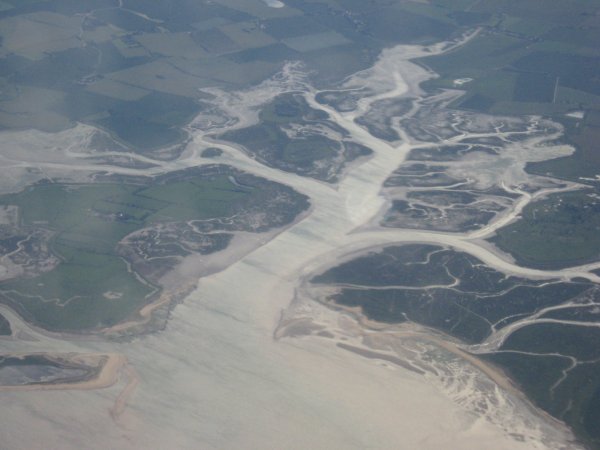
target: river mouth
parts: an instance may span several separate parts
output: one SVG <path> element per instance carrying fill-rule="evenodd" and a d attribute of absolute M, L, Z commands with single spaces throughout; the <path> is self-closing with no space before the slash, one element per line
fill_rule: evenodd
<path fill-rule="evenodd" d="M 399 140 L 392 142 L 375 137 L 355 121 L 378 103 L 409 98 L 415 103 L 415 114 L 426 97 L 417 85 L 433 75 L 409 60 L 449 49 L 458 43 L 429 47 L 403 46 L 385 51 L 374 67 L 347 80 L 341 91 L 365 87 L 367 94 L 358 100 L 355 109 L 342 112 L 317 100 L 319 92 L 307 84 L 301 85 L 304 98 L 311 107 L 324 112 L 356 142 L 371 149 L 374 154 L 349 166 L 338 184 L 331 185 L 264 166 L 233 145 L 215 138 L 215 130 L 196 130 L 193 139 L 199 148 L 209 144 L 224 151 L 218 161 L 286 185 L 310 197 L 312 207 L 308 216 L 220 272 L 201 278 L 195 291 L 173 310 L 167 326 L 162 332 L 122 343 L 63 339 L 38 333 L 12 317 L 21 331 L 5 344 L 12 351 L 119 352 L 138 373 L 123 377 L 108 389 L 43 396 L 5 394 L 12 413 L 1 415 L 8 427 L 36 412 L 36 419 L 27 421 L 30 428 L 51 421 L 70 439 L 72 448 L 87 443 L 87 448 L 138 448 L 145 447 L 198 448 L 399 448 L 439 448 L 440 444 L 456 448 L 557 448 L 571 444 L 571 433 L 515 395 L 510 384 L 500 384 L 473 364 L 427 335 L 427 329 L 379 330 L 347 311 L 334 311 L 313 300 L 302 284 L 319 269 L 333 266 L 359 252 L 399 242 L 444 244 L 473 255 L 499 271 L 534 279 L 583 278 L 596 282 L 600 279 L 586 267 L 549 271 L 522 268 L 480 240 L 512 220 L 533 197 L 575 186 L 541 186 L 536 194 L 527 194 L 510 185 L 516 198 L 486 226 L 467 233 L 380 227 L 376 220 L 390 203 L 382 192 L 385 182 L 405 161 L 410 152 L 426 145 L 395 125 Z M 460 383 L 444 385 L 434 382 L 444 364 L 468 373 Z M 427 369 L 409 362 L 408 353 L 425 346 L 438 361 Z M 292 77 L 259 87 L 273 96 L 299 86 Z M 524 156 L 513 154 L 509 181 L 523 181 Z M 203 163 L 194 152 L 162 167 Z M 404 347 L 405 359 L 376 352 L 387 346 Z M 481 399 L 490 413 L 483 419 L 468 408 Z M 547 157 L 568 154 L 570 148 L 546 146 Z M 532 133 L 531 149 L 546 142 L 526 125 L 524 133 Z M 474 138 L 506 134 L 492 129 L 472 132 Z M 266 97 L 251 91 L 239 94 L 240 102 L 247 96 Z M 52 404 L 59 397 L 65 409 L 57 412 Z M 238 117 L 239 122 L 248 124 L 253 117 Z M 89 426 L 92 415 L 98 427 Z M 365 337 L 371 345 L 365 350 Z"/>

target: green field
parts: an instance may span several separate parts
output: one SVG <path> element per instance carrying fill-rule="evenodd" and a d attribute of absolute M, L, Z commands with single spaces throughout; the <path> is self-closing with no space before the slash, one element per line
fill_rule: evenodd
<path fill-rule="evenodd" d="M 468 92 L 455 106 L 473 110 L 506 114 L 545 114 L 560 117 L 571 109 L 599 109 L 599 102 L 588 94 L 600 95 L 600 87 L 596 75 L 600 66 L 600 50 L 594 44 L 600 37 L 600 21 L 595 19 L 595 3 L 585 0 L 573 0 L 540 4 L 540 0 L 509 1 L 433 0 L 426 2 L 377 0 L 366 2 L 338 0 L 304 2 L 292 0 L 283 9 L 269 8 L 261 2 L 221 1 L 208 4 L 182 0 L 155 3 L 136 0 L 124 1 L 121 9 L 111 0 L 76 2 L 68 0 L 1 2 L 0 6 L 0 37 L 6 50 L 0 54 L 0 81 L 4 89 L 0 99 L 0 125 L 9 128 L 35 127 L 48 130 L 63 129 L 76 121 L 86 121 L 104 128 L 138 152 L 176 143 L 186 137 L 179 129 L 201 108 L 201 88 L 208 86 L 236 87 L 257 83 L 276 72 L 286 60 L 303 60 L 317 84 L 333 83 L 353 72 L 370 66 L 382 49 L 401 43 L 427 43 L 447 39 L 467 30 L 482 27 L 480 35 L 464 47 L 441 56 L 421 60 L 441 75 L 425 85 L 430 88 L 453 87 L 455 78 L 474 78 L 460 87 Z M 158 108 L 151 119 L 144 114 L 152 108 L 142 101 L 146 95 L 173 95 L 168 112 Z M 43 27 L 44 41 L 27 31 L 32 27 Z M 33 101 L 24 102 L 3 96 L 10 91 Z M 40 91 L 31 98 L 32 89 L 52 90 L 50 97 Z"/>
<path fill-rule="evenodd" d="M 0 205 L 16 205 L 19 209 L 22 230 L 41 228 L 53 231 L 53 236 L 49 244 L 53 252 L 62 261 L 55 268 L 31 278 L 21 278 L 0 283 L 0 299 L 14 307 L 26 318 L 48 329 L 80 331 L 110 326 L 131 317 L 161 289 L 134 273 L 117 251 L 117 245 L 124 237 L 137 230 L 159 223 L 179 223 L 189 221 L 243 215 L 244 211 L 257 209 L 266 212 L 279 206 L 264 206 L 281 193 L 279 185 L 252 178 L 242 187 L 231 179 L 237 172 L 218 166 L 203 172 L 171 174 L 161 179 L 135 183 L 79 185 L 73 184 L 38 184 L 19 193 L 0 197 Z M 284 203 L 290 209 L 264 226 L 278 226 L 293 219 L 305 202 L 285 188 L 291 203 Z"/>
<path fill-rule="evenodd" d="M 574 119 L 563 120 L 566 127 L 566 141 L 576 147 L 576 152 L 571 156 L 540 162 L 528 164 L 527 170 L 532 173 L 543 175 L 548 175 L 563 179 L 597 185 L 599 181 L 595 177 L 600 174 L 600 155 L 597 145 L 600 140 L 600 110 L 589 110 L 583 119 Z M 597 101 L 600 105 L 600 96 Z"/>
<path fill-rule="evenodd" d="M 208 3 L 186 0 L 156 2 L 124 0 L 121 7 L 114 0 L 54 0 L 8 1 L 0 1 L 0 36 L 3 46 L 0 56 L 0 127 L 18 129 L 32 127 L 50 131 L 62 130 L 77 122 L 87 122 L 105 129 L 120 141 L 136 151 L 148 152 L 158 147 L 176 144 L 186 138 L 181 129 L 202 107 L 202 88 L 213 86 L 236 89 L 259 83 L 275 73 L 288 61 L 303 60 L 316 83 L 331 83 L 372 64 L 382 49 L 402 42 L 431 42 L 449 37 L 466 24 L 465 18 L 437 7 L 420 7 L 409 1 L 391 2 L 384 0 L 361 2 L 342 0 L 323 2 L 289 1 L 284 8 L 270 8 L 260 1 L 222 0 Z M 145 104 L 145 97 L 164 98 L 169 108 Z M 355 12 L 344 18 L 349 9 Z"/>

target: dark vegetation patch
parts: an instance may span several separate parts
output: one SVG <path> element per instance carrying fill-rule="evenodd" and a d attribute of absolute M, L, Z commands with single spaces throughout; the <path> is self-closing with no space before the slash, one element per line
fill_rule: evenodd
<path fill-rule="evenodd" d="M 600 436 L 597 425 L 600 415 L 598 405 L 600 386 L 600 364 L 598 360 L 600 356 L 599 348 L 600 332 L 597 327 L 584 327 L 562 324 L 536 324 L 518 330 L 505 342 L 504 349 L 541 353 L 540 357 L 516 353 L 504 353 L 489 355 L 490 359 L 502 365 L 517 382 L 522 385 L 528 395 L 544 409 L 573 427 L 576 434 L 581 437 L 590 448 L 600 448 Z M 567 357 L 576 358 L 577 364 Z M 563 370 L 567 371 L 567 376 L 563 376 Z"/>
<path fill-rule="evenodd" d="M 223 151 L 220 149 L 215 147 L 211 147 L 206 149 L 202 151 L 201 156 L 204 158 L 214 158 L 222 155 Z"/>
<path fill-rule="evenodd" d="M 569 425 L 590 448 L 600 448 L 600 438 L 596 427 L 600 414 L 598 403 L 600 384 L 600 329 L 595 324 L 599 308 L 597 286 L 585 280 L 555 281 L 550 283 L 507 276 L 484 265 L 470 255 L 430 245 L 412 244 L 386 248 L 354 258 L 315 277 L 311 282 L 339 287 L 339 291 L 324 300 L 335 307 L 358 307 L 370 319 L 385 323 L 415 322 L 435 329 L 471 344 L 481 343 L 492 331 L 492 324 L 498 331 L 520 320 L 522 325 L 510 334 L 499 350 L 477 355 L 501 367 L 538 406 Z M 591 326 L 542 322 L 548 318 L 574 320 Z M 544 308 L 562 306 L 567 308 L 551 310 L 537 319 L 534 315 Z"/>
<path fill-rule="evenodd" d="M 571 365 L 571 361 L 567 358 L 556 355 L 528 355 L 507 350 L 494 353 L 481 355 L 483 359 L 491 362 L 503 368 L 508 374 L 538 405 L 556 416 L 560 416 L 566 405 L 562 401 L 558 402 L 549 395 L 549 388 L 560 379 L 563 370 L 568 369 Z"/>
<path fill-rule="evenodd" d="M 326 113 L 311 108 L 300 95 L 290 94 L 282 94 L 264 107 L 259 116 L 260 120 L 259 124 L 245 128 L 226 132 L 219 137 L 243 145 L 252 155 L 265 164 L 302 175 L 334 183 L 346 162 L 371 153 L 367 148 L 349 141 L 332 139 L 324 135 L 319 127 L 323 127 L 343 136 L 347 133 L 330 120 Z"/>
<path fill-rule="evenodd" d="M 478 343 L 490 334 L 493 323 L 499 329 L 522 317 L 545 307 L 556 305 L 579 295 L 590 287 L 590 283 L 559 283 L 540 286 L 540 282 L 534 282 L 507 276 L 481 265 L 478 260 L 468 255 L 429 245 L 412 244 L 399 247 L 388 247 L 378 253 L 372 253 L 355 259 L 329 270 L 313 279 L 314 283 L 339 285 L 343 290 L 331 298 L 333 302 L 347 306 L 360 306 L 366 316 L 374 320 L 390 323 L 396 323 L 408 320 L 432 327 L 471 343 Z"/>
<path fill-rule="evenodd" d="M 600 327 L 592 326 L 581 326 L 565 324 L 541 323 L 530 325 L 515 331 L 505 340 L 502 349 L 540 353 L 557 353 L 567 357 L 572 357 L 582 361 L 594 360 L 600 357 Z"/>
<path fill-rule="evenodd" d="M 477 93 L 468 97 L 460 103 L 460 107 L 467 110 L 472 110 L 482 112 L 488 112 L 494 104 L 495 102 L 493 98 Z"/>
<path fill-rule="evenodd" d="M 409 245 L 400 247 L 388 247 L 378 253 L 374 253 L 354 259 L 329 270 L 313 279 L 311 282 L 325 284 L 329 283 L 352 284 L 365 286 L 396 285 L 404 285 L 414 287 L 426 286 L 432 284 L 450 284 L 454 280 L 447 273 L 424 271 L 423 268 L 432 253 L 443 251 L 440 247 L 429 245 Z"/>
<path fill-rule="evenodd" d="M 0 335 L 7 336 L 7 335 L 11 335 L 12 331 L 10 324 L 6 318 L 2 315 L 0 315 Z"/>
<path fill-rule="evenodd" d="M 513 254 L 520 264 L 540 268 L 558 268 L 578 265 L 597 260 L 600 255 L 600 201 L 594 192 L 588 191 L 555 194 L 547 198 L 530 204 L 523 210 L 520 220 L 500 229 L 492 240 L 498 247 Z"/>

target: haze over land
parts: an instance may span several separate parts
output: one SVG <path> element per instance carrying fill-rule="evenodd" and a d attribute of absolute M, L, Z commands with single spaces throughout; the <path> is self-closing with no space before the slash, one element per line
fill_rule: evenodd
<path fill-rule="evenodd" d="M 575 169 L 558 174 L 563 165 L 543 166 L 549 161 L 580 161 L 582 149 L 572 130 L 586 131 L 591 106 L 577 101 L 569 74 L 563 74 L 571 96 L 561 103 L 553 98 L 524 101 L 520 74 L 509 106 L 478 80 L 488 68 L 449 63 L 481 51 L 496 34 L 530 43 L 532 39 L 487 3 L 475 2 L 465 11 L 446 2 L 355 5 L 350 2 L 308 2 L 216 1 L 197 6 L 187 2 L 97 1 L 85 6 L 65 2 L 33 2 L 30 11 L 7 2 L 0 23 L 7 90 L 16 94 L 2 103 L 9 112 L 0 135 L 2 164 L 0 307 L 0 387 L 3 442 L 7 448 L 492 448 L 578 448 L 598 446 L 597 286 L 600 279 L 599 244 L 579 242 L 592 234 L 600 209 L 594 178 Z M 19 29 L 39 23 L 66 30 L 54 40 L 16 45 Z M 35 79 L 36 63 L 56 68 L 56 61 L 79 61 L 61 76 Z M 510 43 L 496 53 L 524 59 L 524 47 Z M 42 118 L 27 105 L 27 99 L 47 98 Z M 26 115 L 32 130 L 8 123 Z M 585 112 L 563 120 L 575 102 Z M 522 22 L 530 19 L 524 11 L 511 11 Z M 534 42 L 555 42 L 545 35 Z"/>

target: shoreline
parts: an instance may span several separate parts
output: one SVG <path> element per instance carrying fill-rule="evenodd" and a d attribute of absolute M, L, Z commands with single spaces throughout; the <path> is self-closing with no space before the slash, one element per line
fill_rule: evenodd
<path fill-rule="evenodd" d="M 253 174 L 284 183 L 310 197 L 311 207 L 307 214 L 224 269 L 199 279 L 193 290 L 173 313 L 166 330 L 119 345 L 123 359 L 114 360 L 102 380 L 117 379 L 127 360 L 141 376 L 141 383 L 134 372 L 127 373 L 129 381 L 116 399 L 108 421 L 120 417 L 135 390 L 135 412 L 140 418 L 140 428 L 127 435 L 135 438 L 133 446 L 161 445 L 220 447 L 282 448 L 291 441 L 309 448 L 343 443 L 357 447 L 397 448 L 399 439 L 410 449 L 427 441 L 429 449 L 445 443 L 458 448 L 525 448 L 553 426 L 536 416 L 534 425 L 538 427 L 528 443 L 521 443 L 506 432 L 507 422 L 501 422 L 514 410 L 499 404 L 499 424 L 481 420 L 450 396 L 418 373 L 398 373 L 331 345 L 325 340 L 274 339 L 280 311 L 291 307 L 300 282 L 316 267 L 333 264 L 347 251 L 406 242 L 422 242 L 453 246 L 474 256 L 484 254 L 491 266 L 518 271 L 519 267 L 501 260 L 465 237 L 405 230 L 383 230 L 355 231 L 377 214 L 386 202 L 381 195 L 381 182 L 402 163 L 411 147 L 408 142 L 395 146 L 374 138 L 353 120 L 377 100 L 406 95 L 430 74 L 410 61 L 421 53 L 445 50 L 442 44 L 435 47 L 406 46 L 384 52 L 374 67 L 357 75 L 356 82 L 377 81 L 393 72 L 395 85 L 364 99 L 355 113 L 341 113 L 314 101 L 315 89 L 303 93 L 309 104 L 329 113 L 334 121 L 348 130 L 356 142 L 372 146 L 373 156 L 351 168 L 333 188 L 252 162 L 231 145 L 219 144 L 226 152 L 222 161 Z M 69 423 L 70 414 L 55 411 L 51 403 L 40 406 L 57 423 Z M 108 401 L 92 391 L 82 414 Z M 527 434 L 530 416 L 510 418 L 520 431 Z M 571 442 L 569 432 L 561 429 L 548 434 L 548 439 Z M 475 373 L 489 376 L 459 353 L 460 367 L 475 367 Z M 104 349 L 116 347 L 114 342 L 82 343 Z M 122 444 L 121 431 L 106 428 L 106 433 Z M 554 273 L 528 270 L 526 276 L 551 277 Z M 165 424 L 162 407 L 177 405 Z M 79 398 L 65 397 L 65 403 L 80 409 Z M 516 389 L 498 374 L 491 372 L 508 389 Z M 110 437 L 104 436 L 93 444 L 101 449 Z M 369 331 L 367 324 L 354 331 L 358 336 Z M 202 145 L 204 137 L 200 131 L 192 141 Z M 327 319 L 342 321 L 344 316 L 331 314 Z M 305 313 L 309 318 L 314 311 L 307 303 Z M 7 416 L 8 425 L 19 418 Z M 373 420 L 373 411 L 379 412 L 378 420 Z M 331 426 L 321 427 L 325 419 Z"/>
<path fill-rule="evenodd" d="M 127 364 L 127 358 L 123 355 L 115 353 L 109 354 L 62 354 L 50 352 L 48 353 L 10 353 L 0 355 L 3 357 L 10 357 L 43 356 L 50 358 L 56 358 L 60 361 L 65 361 L 79 364 L 87 366 L 92 370 L 97 370 L 96 374 L 91 378 L 86 380 L 62 383 L 34 383 L 22 385 L 0 385 L 0 392 L 37 391 L 41 390 L 45 391 L 52 390 L 92 390 L 103 389 L 112 386 L 118 381 L 120 372 Z"/>

